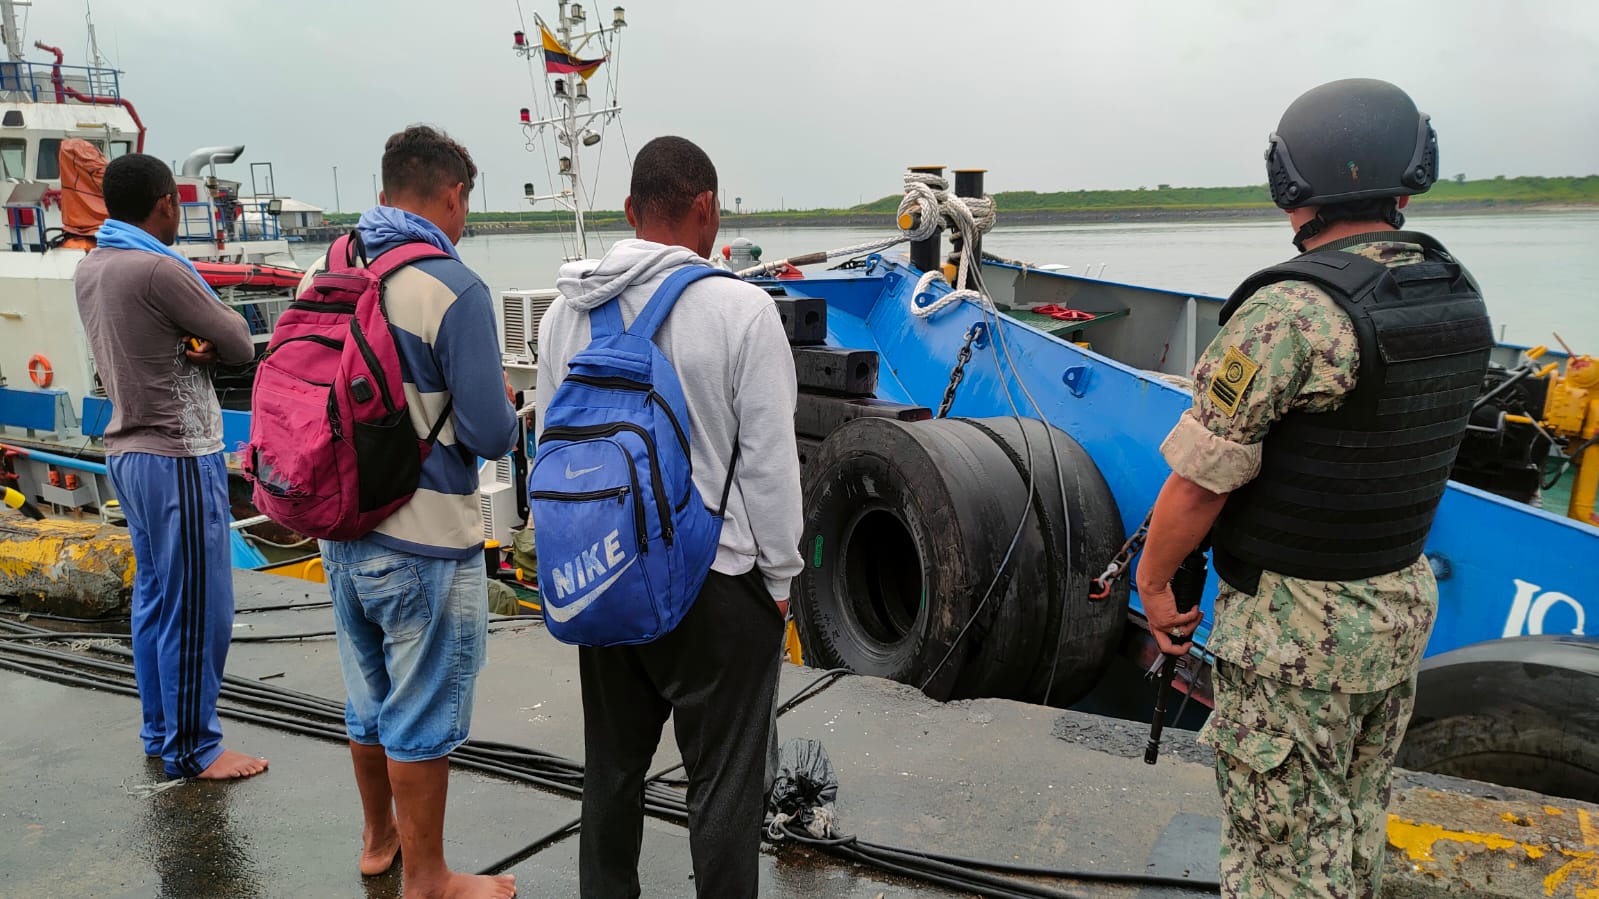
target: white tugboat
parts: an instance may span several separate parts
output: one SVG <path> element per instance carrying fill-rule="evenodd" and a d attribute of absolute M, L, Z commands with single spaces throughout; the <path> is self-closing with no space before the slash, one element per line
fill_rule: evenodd
<path fill-rule="evenodd" d="M 99 439 L 111 417 L 76 310 L 73 282 L 76 267 L 94 245 L 93 236 L 105 214 L 98 183 L 108 160 L 144 150 L 146 129 L 132 101 L 123 93 L 120 73 L 100 60 L 90 31 L 92 66 L 65 65 L 62 52 L 40 40 L 25 46 L 14 0 L 0 0 L 0 19 L 6 55 L 0 66 L 0 192 L 5 209 L 5 239 L 0 242 L 0 443 L 9 459 L 11 485 L 46 510 L 72 515 L 97 515 L 112 495 L 104 474 Z M 249 200 L 241 200 L 241 182 L 218 176 L 218 168 L 241 158 L 243 146 L 215 146 L 194 150 L 175 174 L 184 215 L 176 249 L 194 262 L 222 298 L 245 316 L 263 347 L 298 275 L 275 218 L 282 202 L 271 195 L 269 163 L 251 165 Z M 226 444 L 232 448 L 248 431 L 248 389 L 229 389 L 226 371 L 218 381 L 224 395 Z M 46 56 L 29 60 L 28 51 Z"/>

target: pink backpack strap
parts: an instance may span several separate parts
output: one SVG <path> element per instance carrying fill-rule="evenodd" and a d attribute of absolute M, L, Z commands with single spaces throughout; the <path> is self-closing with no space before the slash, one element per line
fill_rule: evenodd
<path fill-rule="evenodd" d="M 352 230 L 336 239 L 328 249 L 323 270 L 330 272 L 342 272 L 364 267 L 367 265 L 365 250 L 357 231 Z"/>
<path fill-rule="evenodd" d="M 331 245 L 327 253 L 325 271 L 338 272 L 366 268 L 381 280 L 404 266 L 428 258 L 445 258 L 450 255 L 427 242 L 413 241 L 401 244 L 369 260 L 358 231 L 354 230 L 338 238 Z"/>
<path fill-rule="evenodd" d="M 415 241 L 402 244 L 384 252 L 367 264 L 367 269 L 380 280 L 386 279 L 390 274 L 407 265 L 427 259 L 436 258 L 450 258 L 448 254 L 431 244 L 421 241 Z"/>

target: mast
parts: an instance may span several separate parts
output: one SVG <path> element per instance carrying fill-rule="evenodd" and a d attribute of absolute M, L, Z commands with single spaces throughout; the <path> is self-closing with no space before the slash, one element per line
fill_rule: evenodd
<path fill-rule="evenodd" d="M 16 4 L 15 0 L 0 0 L 0 26 L 3 26 L 5 43 L 10 62 L 20 62 L 24 61 L 21 37 L 17 24 L 15 8 Z M 32 5 L 26 2 L 22 5 Z"/>
<path fill-rule="evenodd" d="M 538 195 L 529 190 L 527 197 L 530 203 L 551 200 L 573 212 L 577 258 L 588 258 L 588 248 L 584 218 L 585 199 L 582 177 L 581 153 L 586 148 L 598 144 L 602 136 L 589 128 L 597 119 L 608 122 L 621 112 L 621 107 L 614 103 L 599 109 L 585 109 L 581 106 L 590 102 L 587 82 L 577 72 L 553 76 L 551 116 L 534 121 L 523 108 L 521 124 L 529 134 L 530 149 L 533 136 L 547 127 L 553 130 L 560 155 L 558 173 L 569 185 L 557 193 Z M 581 3 L 559 0 L 557 19 L 552 32 L 569 55 L 578 59 L 594 41 L 605 47 L 607 38 L 627 25 L 624 7 L 615 7 L 611 24 L 584 31 L 587 15 Z M 543 52 L 543 39 L 527 40 L 523 32 L 517 32 L 514 48 L 518 54 L 528 58 Z M 536 17 L 536 23 L 544 28 L 544 22 Z"/>
<path fill-rule="evenodd" d="M 89 66 L 97 68 L 110 68 L 110 64 L 104 57 L 98 45 L 96 29 L 92 19 L 92 9 L 86 0 L 85 8 L 88 42 Z"/>

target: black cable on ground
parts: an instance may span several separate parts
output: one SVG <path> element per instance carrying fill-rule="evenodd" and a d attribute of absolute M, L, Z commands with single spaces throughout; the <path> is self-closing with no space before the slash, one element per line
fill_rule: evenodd
<path fill-rule="evenodd" d="M 0 613 L 9 616 L 24 620 L 38 619 L 70 623 L 93 624 L 126 624 L 131 622 L 131 618 L 127 616 L 100 618 L 85 618 L 64 616 L 51 613 L 33 612 L 16 609 L 0 608 Z"/>
<path fill-rule="evenodd" d="M 581 817 L 571 820 L 522 848 L 481 869 L 478 873 L 482 875 L 497 875 L 577 833 L 581 824 Z"/>
<path fill-rule="evenodd" d="M 1003 899 L 1069 899 L 1070 894 L 987 872 L 1191 889 L 1218 889 L 1216 881 L 1135 874 L 1078 871 L 989 862 L 946 854 L 920 852 L 846 837 L 822 840 L 780 829 L 788 839 L 842 859 L 945 888 Z M 218 714 L 236 720 L 342 744 L 347 740 L 342 705 L 334 700 L 225 674 L 218 703 Z M 131 661 L 112 661 L 65 650 L 33 645 L 34 641 L 63 639 L 63 634 L 0 619 L 0 668 L 70 686 L 91 688 L 137 697 Z M 582 764 L 531 748 L 490 741 L 469 741 L 450 756 L 453 765 L 570 796 L 582 797 Z M 658 779 L 678 769 L 680 765 L 661 770 L 647 780 L 643 800 L 645 812 L 683 825 L 689 816 L 683 795 L 660 784 Z M 577 832 L 578 822 L 568 822 L 485 870 L 497 874 Z M 845 671 L 825 671 L 779 706 L 779 715 L 822 692 Z M 93 650 L 124 660 L 131 660 L 131 650 L 116 645 Z M 107 635 L 91 634 L 66 639 L 99 638 Z"/>
<path fill-rule="evenodd" d="M 552 845 L 579 831 L 581 822 L 579 818 L 513 852 L 499 861 L 482 869 L 478 873 L 486 875 L 497 875 Z M 775 714 L 780 717 L 788 711 L 823 691 L 841 676 L 850 673 L 845 669 L 832 669 L 823 672 L 814 680 L 777 707 Z M 685 764 L 680 762 L 655 773 L 646 779 L 645 786 L 646 791 L 653 785 L 666 785 L 666 776 L 684 768 Z M 581 772 L 581 765 L 574 766 Z"/>
<path fill-rule="evenodd" d="M 333 604 L 331 600 L 300 603 L 292 603 L 264 606 L 235 608 L 235 614 L 256 613 L 278 611 L 293 611 L 313 609 L 330 608 Z"/>
<path fill-rule="evenodd" d="M 131 634 L 111 632 L 59 631 L 44 630 L 38 633 L 6 635 L 0 636 L 0 640 L 107 640 L 127 642 L 133 639 Z M 304 640 L 337 636 L 335 630 L 273 634 L 236 634 L 231 637 L 231 643 L 250 643 Z M 490 620 L 491 624 L 511 622 L 530 622 L 534 620 L 531 616 L 503 616 Z"/>
<path fill-rule="evenodd" d="M 1144 886 L 1167 887 L 1190 889 L 1219 888 L 1219 883 L 1206 879 L 1138 873 L 1097 871 L 1091 872 L 1060 868 L 992 861 L 951 854 L 902 849 L 858 840 L 856 845 L 872 853 L 896 856 L 914 860 L 922 860 L 1025 876 L 1086 880 L 1109 883 L 1125 883 Z"/>
<path fill-rule="evenodd" d="M 39 634 L 28 634 L 8 635 L 0 638 L 4 640 L 97 640 L 132 641 L 132 634 L 98 632 L 46 632 Z M 336 631 L 323 631 L 262 635 L 235 634 L 231 638 L 231 643 L 245 643 L 300 640 L 336 636 Z"/>

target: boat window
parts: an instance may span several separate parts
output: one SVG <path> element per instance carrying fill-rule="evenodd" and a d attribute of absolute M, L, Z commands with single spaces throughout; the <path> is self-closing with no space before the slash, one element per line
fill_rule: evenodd
<path fill-rule="evenodd" d="M 132 144 L 128 141 L 116 141 L 111 144 L 111 152 L 108 159 L 115 159 L 128 154 L 132 151 Z"/>
<path fill-rule="evenodd" d="M 26 140 L 18 138 L 0 139 L 0 173 L 7 179 L 23 180 L 27 177 L 25 167 Z"/>
<path fill-rule="evenodd" d="M 38 180 L 51 180 L 59 178 L 59 152 L 62 139 L 58 138 L 42 138 L 39 142 L 39 153 L 36 176 Z"/>

